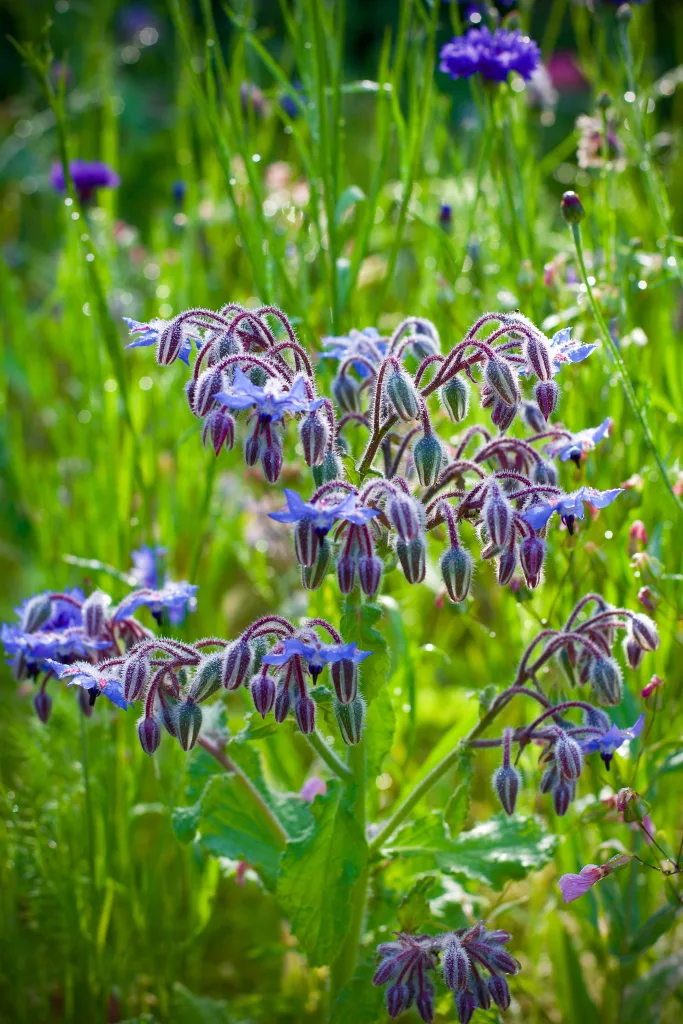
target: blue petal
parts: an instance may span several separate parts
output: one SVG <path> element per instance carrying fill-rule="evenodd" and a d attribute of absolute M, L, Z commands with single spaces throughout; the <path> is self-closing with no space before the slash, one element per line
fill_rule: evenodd
<path fill-rule="evenodd" d="M 535 530 L 541 529 L 548 521 L 553 514 L 557 510 L 555 506 L 551 505 L 537 505 L 522 514 L 523 520 Z"/>
<path fill-rule="evenodd" d="M 577 493 L 590 505 L 596 508 L 601 509 L 606 507 L 610 504 L 623 492 L 624 488 L 619 488 L 603 491 L 602 492 L 590 487 L 584 487 Z"/>

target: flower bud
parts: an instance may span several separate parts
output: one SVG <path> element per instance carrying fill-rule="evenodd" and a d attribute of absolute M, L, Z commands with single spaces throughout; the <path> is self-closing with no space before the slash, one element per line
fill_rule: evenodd
<path fill-rule="evenodd" d="M 150 663 L 146 654 L 138 652 L 133 648 L 123 665 L 121 676 L 124 698 L 130 702 L 135 702 L 141 697 L 147 683 L 150 673 Z"/>
<path fill-rule="evenodd" d="M 88 597 L 84 603 L 82 609 L 83 622 L 87 636 L 93 639 L 100 637 L 105 623 L 106 615 L 106 611 L 109 601 L 106 595 L 101 591 L 96 591 Z"/>
<path fill-rule="evenodd" d="M 541 412 L 547 422 L 556 408 L 559 400 L 559 388 L 556 382 L 552 379 L 547 381 L 538 381 L 535 387 L 534 392 L 536 401 Z"/>
<path fill-rule="evenodd" d="M 443 386 L 440 393 L 441 399 L 451 420 L 458 423 L 465 419 L 468 412 L 470 396 L 470 386 L 468 381 L 459 375 L 455 375 L 447 384 Z"/>
<path fill-rule="evenodd" d="M 455 993 L 467 987 L 470 976 L 470 964 L 469 957 L 465 950 L 459 937 L 454 934 L 449 934 L 442 947 L 441 967 L 444 980 L 448 988 Z"/>
<path fill-rule="evenodd" d="M 484 373 L 484 382 L 498 399 L 506 405 L 516 407 L 519 403 L 521 397 L 517 377 L 507 360 L 502 357 L 495 355 L 487 361 Z"/>
<path fill-rule="evenodd" d="M 359 388 L 353 378 L 344 374 L 335 378 L 332 384 L 332 394 L 335 401 L 340 410 L 344 413 L 350 413 L 357 412 L 360 407 L 360 393 Z"/>
<path fill-rule="evenodd" d="M 432 1022 L 434 1015 L 434 1009 L 435 988 L 430 978 L 424 976 L 422 984 L 418 990 L 415 1002 L 416 1008 L 420 1017 L 426 1022 Z"/>
<path fill-rule="evenodd" d="M 490 1008 L 491 1000 L 488 987 L 481 975 L 477 974 L 472 977 L 472 986 L 477 1004 L 479 1008 L 486 1010 Z"/>
<path fill-rule="evenodd" d="M 423 487 L 428 487 L 435 483 L 440 475 L 443 459 L 443 451 L 440 440 L 433 434 L 421 436 L 412 449 L 413 458 L 420 483 Z"/>
<path fill-rule="evenodd" d="M 630 629 L 623 638 L 623 647 L 624 653 L 630 668 L 634 670 L 638 668 L 643 658 L 645 652 L 633 635 Z"/>
<path fill-rule="evenodd" d="M 23 610 L 20 627 L 21 631 L 30 633 L 35 632 L 49 619 L 52 613 L 52 602 L 49 595 L 43 594 L 31 598 L 26 603 Z"/>
<path fill-rule="evenodd" d="M 230 451 L 234 445 L 234 421 L 231 416 L 219 410 L 215 410 L 205 419 L 202 432 L 202 440 L 204 447 L 210 442 L 215 454 L 218 455 L 222 447 Z"/>
<path fill-rule="evenodd" d="M 33 702 L 34 708 L 38 717 L 42 723 L 46 724 L 50 716 L 52 704 L 52 697 L 42 688 L 34 695 Z"/>
<path fill-rule="evenodd" d="M 563 778 L 573 782 L 580 776 L 583 765 L 583 754 L 580 746 L 574 739 L 562 733 L 554 744 L 554 752 L 558 768 Z"/>
<path fill-rule="evenodd" d="M 211 696 L 221 687 L 224 652 L 216 652 L 203 657 L 196 670 L 192 685 L 192 699 L 199 704 Z"/>
<path fill-rule="evenodd" d="M 421 528 L 420 507 L 412 497 L 403 493 L 399 493 L 391 496 L 386 505 L 386 514 L 389 521 L 396 531 L 400 539 L 404 541 L 410 541 L 418 538 Z"/>
<path fill-rule="evenodd" d="M 474 1012 L 477 1007 L 475 996 L 468 990 L 456 993 L 455 1002 L 456 1010 L 460 1024 L 469 1024 Z"/>
<path fill-rule="evenodd" d="M 650 587 L 646 586 L 639 589 L 637 597 L 641 605 L 651 612 L 655 612 L 659 602 L 659 598 L 655 596 Z"/>
<path fill-rule="evenodd" d="M 539 336 L 534 335 L 527 338 L 524 344 L 523 353 L 530 371 L 535 374 L 540 381 L 547 381 L 551 379 L 552 371 L 550 356 L 548 346 L 545 340 Z"/>
<path fill-rule="evenodd" d="M 244 446 L 244 454 L 246 465 L 250 467 L 255 466 L 258 461 L 261 449 L 261 439 L 258 421 L 252 433 L 246 440 Z"/>
<path fill-rule="evenodd" d="M 320 487 L 325 483 L 338 479 L 343 479 L 344 475 L 344 469 L 342 461 L 336 451 L 332 450 L 328 450 L 324 456 L 321 465 L 312 467 L 313 476 L 316 487 Z"/>
<path fill-rule="evenodd" d="M 317 466 L 323 463 L 330 432 L 327 420 L 317 410 L 310 413 L 303 419 L 300 429 L 300 435 L 305 459 L 307 466 Z"/>
<path fill-rule="evenodd" d="M 191 412 L 194 414 L 194 401 L 196 393 L 196 380 L 192 376 L 184 386 L 184 392 Z"/>
<path fill-rule="evenodd" d="M 555 786 L 560 782 L 560 775 L 559 770 L 556 764 L 552 763 L 548 768 L 546 768 L 541 778 L 539 789 L 542 794 L 546 794 L 554 790 Z"/>
<path fill-rule="evenodd" d="M 654 621 L 644 614 L 636 614 L 631 618 L 630 625 L 634 637 L 643 650 L 649 652 L 656 650 L 659 646 L 660 642 L 657 627 Z"/>
<path fill-rule="evenodd" d="M 357 562 L 356 558 L 351 555 L 342 555 L 337 562 L 337 575 L 339 588 L 342 594 L 347 595 L 352 591 L 355 585 Z"/>
<path fill-rule="evenodd" d="M 625 823 L 641 822 L 648 815 L 649 809 L 649 804 L 635 791 L 631 788 L 621 788 L 616 795 L 616 808 L 623 816 Z"/>
<path fill-rule="evenodd" d="M 545 430 L 546 422 L 538 407 L 534 402 L 524 401 L 522 404 L 522 416 L 527 426 L 535 433 L 539 433 Z"/>
<path fill-rule="evenodd" d="M 318 534 L 311 519 L 305 518 L 296 523 L 294 531 L 295 552 L 299 564 L 305 567 L 309 567 L 314 565 L 317 559 L 320 546 L 319 532 Z"/>
<path fill-rule="evenodd" d="M 176 710 L 176 718 L 177 738 L 183 750 L 188 751 L 197 743 L 202 722 L 202 715 L 201 708 L 189 697 L 179 703 Z"/>
<path fill-rule="evenodd" d="M 480 394 L 480 405 L 482 409 L 486 409 L 492 407 L 496 400 L 496 396 L 493 390 L 485 383 L 481 385 Z"/>
<path fill-rule="evenodd" d="M 274 680 L 267 674 L 261 673 L 253 677 L 250 686 L 250 690 L 256 711 L 264 718 L 270 711 L 275 703 L 276 693 L 276 686 Z"/>
<path fill-rule="evenodd" d="M 201 373 L 197 380 L 194 396 L 193 410 L 198 417 L 204 417 L 211 409 L 214 403 L 216 395 L 223 389 L 223 376 L 221 370 L 213 369 L 209 369 Z"/>
<path fill-rule="evenodd" d="M 491 542 L 498 547 L 503 547 L 509 544 L 513 526 L 513 513 L 510 504 L 503 494 L 498 484 L 494 482 L 489 488 L 483 510 L 484 520 Z"/>
<path fill-rule="evenodd" d="M 331 674 L 337 698 L 340 704 L 347 704 L 355 699 L 358 691 L 358 667 L 350 658 L 331 664 Z"/>
<path fill-rule="evenodd" d="M 665 684 L 664 680 L 656 674 L 653 674 L 650 680 L 641 691 L 641 697 L 646 700 L 657 690 L 664 686 Z"/>
<path fill-rule="evenodd" d="M 555 813 L 561 817 L 565 815 L 572 801 L 574 793 L 573 784 L 561 777 L 560 780 L 555 786 L 553 790 L 553 802 Z"/>
<path fill-rule="evenodd" d="M 161 733 L 158 720 L 153 716 L 148 717 L 144 716 L 138 722 L 137 728 L 139 740 L 142 748 L 145 753 L 151 756 L 157 749 L 159 745 L 161 737 Z"/>
<path fill-rule="evenodd" d="M 498 559 L 497 574 L 498 582 L 500 586 L 506 586 L 511 580 L 514 574 L 517 564 L 517 554 L 516 547 L 513 545 L 502 552 Z"/>
<path fill-rule="evenodd" d="M 268 483 L 275 483 L 280 475 L 283 463 L 282 445 L 279 441 L 275 442 L 273 437 L 273 440 L 265 445 L 261 453 L 261 464 L 264 476 Z"/>
<path fill-rule="evenodd" d="M 381 559 L 375 555 L 359 557 L 358 564 L 358 575 L 361 588 L 364 594 L 372 599 L 377 592 L 380 585 L 383 568 L 383 563 Z"/>
<path fill-rule="evenodd" d="M 557 470 L 553 462 L 549 460 L 541 460 L 535 463 L 532 472 L 532 481 L 536 484 L 544 486 L 557 486 L 558 478 Z"/>
<path fill-rule="evenodd" d="M 396 982 L 389 987 L 386 992 L 386 998 L 387 1012 L 392 1019 L 397 1017 L 407 1009 L 408 1009 L 412 1001 L 412 991 L 408 985 L 400 982 Z"/>
<path fill-rule="evenodd" d="M 611 723 L 609 717 L 605 712 L 598 708 L 591 707 L 584 709 L 583 717 L 583 724 L 590 728 L 598 729 L 602 732 L 610 731 Z"/>
<path fill-rule="evenodd" d="M 603 657 L 596 657 L 592 662 L 590 672 L 590 681 L 593 689 L 600 703 L 604 705 L 615 706 L 619 704 L 622 698 L 622 679 L 621 670 L 618 664 L 613 658 Z"/>
<path fill-rule="evenodd" d="M 563 195 L 561 201 L 561 213 L 567 223 L 571 226 L 578 225 L 585 216 L 585 212 L 579 197 L 574 191 L 566 191 Z"/>
<path fill-rule="evenodd" d="M 400 370 L 394 370 L 390 375 L 386 383 L 385 390 L 386 396 L 398 417 L 406 422 L 416 419 L 419 414 L 419 404 L 414 385 L 406 373 Z"/>
<path fill-rule="evenodd" d="M 221 680 L 223 687 L 229 690 L 235 690 L 245 681 L 250 670 L 252 659 L 252 654 L 249 644 L 243 639 L 239 639 L 226 648 L 223 656 Z"/>
<path fill-rule="evenodd" d="M 521 778 L 520 774 L 517 769 L 510 765 L 501 765 L 496 771 L 493 776 L 493 785 L 497 796 L 506 814 L 512 815 L 515 809 Z"/>
<path fill-rule="evenodd" d="M 504 403 L 499 399 L 495 399 L 491 417 L 493 425 L 497 427 L 502 432 L 506 431 L 514 420 L 518 410 L 518 406 L 511 406 Z"/>
<path fill-rule="evenodd" d="M 306 590 L 313 590 L 317 589 L 321 586 L 330 564 L 331 556 L 331 549 L 327 541 L 323 541 L 318 548 L 316 560 L 312 566 L 302 566 L 302 584 Z"/>
<path fill-rule="evenodd" d="M 633 554 L 637 549 L 646 547 L 648 543 L 648 538 L 646 526 L 641 520 L 636 520 L 629 526 L 629 553 Z"/>
<path fill-rule="evenodd" d="M 365 717 L 365 701 L 358 692 L 352 700 L 344 704 L 335 697 L 334 702 L 334 712 L 344 743 L 348 745 L 355 745 L 361 740 Z"/>
<path fill-rule="evenodd" d="M 472 578 L 474 562 L 469 550 L 460 546 L 456 548 L 452 547 L 446 550 L 442 556 L 440 565 L 443 579 L 451 601 L 457 603 L 465 600 L 469 592 Z"/>
<path fill-rule="evenodd" d="M 418 583 L 424 580 L 426 569 L 426 545 L 423 537 L 419 537 L 407 543 L 399 539 L 396 544 L 396 552 L 406 579 L 410 583 Z"/>
<path fill-rule="evenodd" d="M 177 698 L 171 694 L 163 685 L 158 688 L 159 708 L 159 716 L 162 724 L 166 730 L 172 737 L 177 738 L 177 707 L 179 702 Z"/>
<path fill-rule="evenodd" d="M 295 702 L 295 715 L 298 726 L 301 732 L 305 735 L 311 734 L 315 728 L 315 703 L 310 696 L 298 696 Z"/>
<path fill-rule="evenodd" d="M 523 539 L 519 547 L 520 562 L 528 587 L 533 590 L 540 582 L 546 548 L 545 542 L 535 534 Z"/>
<path fill-rule="evenodd" d="M 288 679 L 282 681 L 278 684 L 277 689 L 274 706 L 274 716 L 277 723 L 280 724 L 287 718 L 291 704 L 291 697 L 288 683 Z"/>
<path fill-rule="evenodd" d="M 167 366 L 172 364 L 178 357 L 182 349 L 184 340 L 182 322 L 177 320 L 171 320 L 160 333 L 158 338 L 156 350 L 156 357 L 157 363 L 161 366 Z"/>
<path fill-rule="evenodd" d="M 506 1011 L 510 1006 L 511 1000 L 509 988 L 507 981 L 502 975 L 492 974 L 488 980 L 488 989 L 493 1000 L 502 1011 Z"/>

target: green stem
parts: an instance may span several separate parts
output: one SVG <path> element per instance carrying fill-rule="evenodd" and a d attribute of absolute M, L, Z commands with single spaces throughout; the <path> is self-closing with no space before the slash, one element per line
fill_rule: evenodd
<path fill-rule="evenodd" d="M 579 225 L 574 223 L 571 228 L 578 262 L 592 311 L 604 341 L 612 353 L 619 371 L 626 396 L 633 412 L 640 422 L 644 438 L 654 457 L 669 492 L 679 511 L 683 513 L 683 504 L 677 496 L 669 479 L 666 468 L 657 448 L 645 416 L 645 412 L 638 399 L 627 369 L 617 346 L 613 340 L 597 303 L 587 274 Z"/>
<path fill-rule="evenodd" d="M 335 775 L 346 781 L 350 781 L 354 779 L 353 773 L 332 750 L 318 732 L 313 732 L 306 737 L 309 744 Z"/>

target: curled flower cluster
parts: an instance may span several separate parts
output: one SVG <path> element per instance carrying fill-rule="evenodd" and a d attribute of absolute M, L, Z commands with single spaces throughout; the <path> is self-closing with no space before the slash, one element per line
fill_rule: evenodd
<path fill-rule="evenodd" d="M 468 1024 L 476 1008 L 488 1009 L 492 1002 L 504 1011 L 510 1007 L 510 993 L 505 975 L 515 975 L 521 968 L 519 962 L 504 948 L 512 936 L 504 930 L 488 930 L 481 921 L 473 927 L 433 936 L 396 933 L 396 940 L 378 945 L 378 953 L 381 958 L 373 979 L 375 985 L 390 984 L 386 992 L 387 1011 L 393 1019 L 414 1005 L 423 1021 L 433 1021 L 436 986 L 430 974 L 439 971 L 443 980 L 452 993 L 459 1022 Z"/>

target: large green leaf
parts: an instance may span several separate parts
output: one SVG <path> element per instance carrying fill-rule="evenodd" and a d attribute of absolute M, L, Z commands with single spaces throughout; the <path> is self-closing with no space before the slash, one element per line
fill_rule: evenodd
<path fill-rule="evenodd" d="M 428 859 L 434 867 L 466 880 L 482 882 L 500 890 L 508 881 L 523 879 L 527 874 L 544 866 L 550 860 L 558 839 L 546 832 L 541 822 L 533 817 L 510 817 L 500 815 L 452 839 L 448 835 L 443 816 L 440 812 L 433 812 L 401 828 L 384 848 L 386 853 L 401 857 L 414 856 Z"/>
<path fill-rule="evenodd" d="M 368 706 L 364 734 L 366 750 L 366 762 L 368 779 L 372 781 L 381 774 L 384 761 L 391 749 L 396 725 L 396 716 L 391 698 L 385 686 L 378 694 L 375 700 Z"/>
<path fill-rule="evenodd" d="M 462 831 L 470 810 L 470 793 L 473 774 L 473 759 L 471 751 L 466 748 L 461 753 L 456 763 L 456 771 L 457 777 L 460 781 L 447 804 L 444 814 L 445 821 L 451 838 L 455 839 Z"/>
<path fill-rule="evenodd" d="M 289 841 L 281 860 L 277 891 L 279 903 L 290 921 L 294 933 L 313 966 L 329 964 L 339 950 L 349 925 L 349 907 L 353 899 L 355 885 L 359 883 L 367 858 L 367 843 L 357 820 L 349 808 L 338 784 L 333 781 L 328 784 L 327 794 L 316 797 L 312 805 L 314 824 L 304 835 Z"/>
<path fill-rule="evenodd" d="M 360 605 L 346 604 L 340 628 L 345 643 L 356 642 L 360 650 L 372 652 L 372 656 L 364 660 L 360 666 L 360 687 L 366 700 L 370 702 L 376 697 L 388 677 L 389 658 L 386 640 L 376 627 L 382 618 L 382 609 L 376 604 L 370 602 Z"/>
<path fill-rule="evenodd" d="M 401 930 L 408 932 L 417 932 L 422 930 L 425 923 L 430 918 L 430 907 L 427 895 L 434 887 L 437 879 L 436 875 L 431 874 L 420 877 L 399 905 L 397 915 Z"/>
<path fill-rule="evenodd" d="M 376 965 L 375 958 L 369 958 L 359 964 L 350 982 L 342 988 L 332 1009 L 329 1024 L 374 1024 L 383 1019 L 382 1008 L 384 1000 L 384 989 L 372 985 L 372 978 Z"/>

